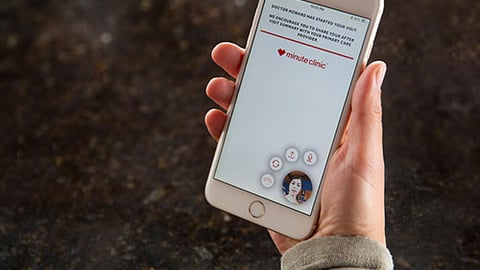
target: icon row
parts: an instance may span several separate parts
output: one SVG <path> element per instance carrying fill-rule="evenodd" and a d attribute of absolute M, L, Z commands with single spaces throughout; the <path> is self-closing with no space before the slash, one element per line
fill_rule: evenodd
<path fill-rule="evenodd" d="M 317 155 L 314 151 L 308 150 L 310 151 L 306 151 L 303 155 L 303 160 L 306 165 L 313 166 L 317 161 Z M 283 161 L 281 157 L 277 156 L 275 156 L 270 159 L 269 164 L 270 168 L 274 171 L 278 171 L 282 169 L 283 165 Z M 299 157 L 299 151 L 294 148 L 288 148 L 285 154 L 285 158 L 288 162 L 292 163 L 297 161 Z"/>

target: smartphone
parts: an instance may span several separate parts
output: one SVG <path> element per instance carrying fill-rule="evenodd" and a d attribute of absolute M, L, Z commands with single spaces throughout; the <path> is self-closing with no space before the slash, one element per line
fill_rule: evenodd
<path fill-rule="evenodd" d="M 212 206 L 295 239 L 304 239 L 312 233 L 317 222 L 320 206 L 321 189 L 329 159 L 338 144 L 349 114 L 351 93 L 360 72 L 365 66 L 370 53 L 383 9 L 383 0 L 259 0 L 247 43 L 246 52 L 236 84 L 235 93 L 227 113 L 227 120 L 216 150 L 205 188 L 206 199 Z"/>

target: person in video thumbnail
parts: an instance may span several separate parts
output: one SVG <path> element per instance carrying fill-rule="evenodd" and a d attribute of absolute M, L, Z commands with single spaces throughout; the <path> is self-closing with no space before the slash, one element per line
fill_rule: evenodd
<path fill-rule="evenodd" d="M 310 196 L 312 192 L 312 186 L 310 178 L 305 174 L 299 171 L 294 171 L 285 176 L 282 187 L 283 193 L 286 199 L 290 202 L 294 204 L 300 204 L 305 202 Z"/>

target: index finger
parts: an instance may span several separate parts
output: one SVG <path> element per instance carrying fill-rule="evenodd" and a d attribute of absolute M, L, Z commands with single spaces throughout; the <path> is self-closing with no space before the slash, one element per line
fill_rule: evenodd
<path fill-rule="evenodd" d="M 245 50 L 237 45 L 233 44 L 234 43 L 223 42 L 214 47 L 211 54 L 213 61 L 223 69 L 230 75 L 235 78 L 237 78 L 240 68 L 245 52 Z"/>

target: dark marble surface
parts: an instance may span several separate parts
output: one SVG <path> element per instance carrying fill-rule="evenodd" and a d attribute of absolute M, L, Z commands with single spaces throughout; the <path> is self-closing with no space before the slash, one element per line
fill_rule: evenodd
<path fill-rule="evenodd" d="M 280 257 L 264 230 L 209 207 L 204 200 L 203 187 L 215 144 L 209 137 L 203 125 L 203 113 L 214 105 L 204 96 L 203 88 L 210 77 L 223 74 L 209 59 L 209 51 L 218 41 L 229 40 L 244 44 L 256 1 L 218 0 L 197 1 L 175 0 L 107 1 L 79 0 L 73 1 L 1 0 L 0 9 L 0 269 L 277 269 Z M 476 0 L 424 1 L 391 0 L 386 2 L 386 9 L 372 58 L 386 60 L 390 67 L 383 90 L 387 184 L 387 231 L 389 246 L 395 258 L 396 269 L 480 269 L 480 90 L 480 2 Z"/>

